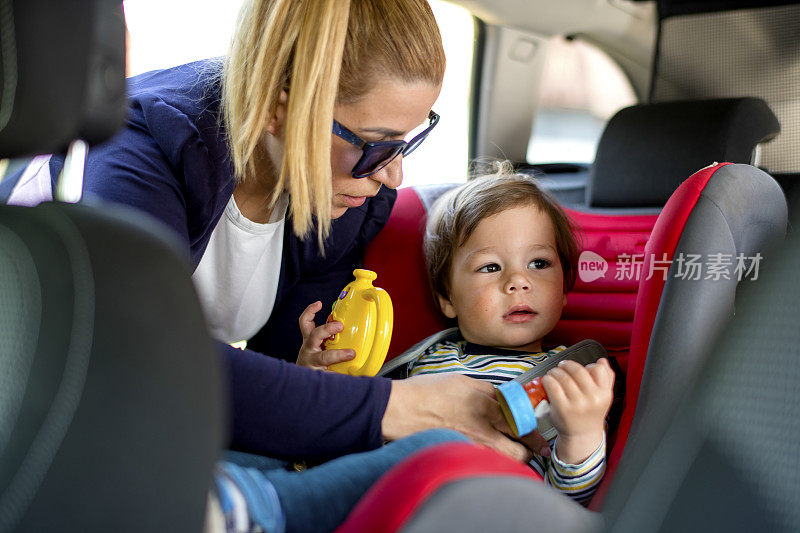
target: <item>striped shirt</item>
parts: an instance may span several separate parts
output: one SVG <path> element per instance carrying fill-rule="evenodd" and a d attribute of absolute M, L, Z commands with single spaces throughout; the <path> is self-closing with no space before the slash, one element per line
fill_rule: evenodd
<path fill-rule="evenodd" d="M 410 364 L 409 376 L 428 374 L 459 373 L 472 378 L 489 381 L 495 385 L 499 385 L 536 366 L 556 354 L 564 350 L 566 346 L 560 346 L 551 350 L 534 354 L 477 345 L 463 340 L 434 343 L 422 353 L 417 360 Z M 605 472 L 606 466 L 606 447 L 605 436 L 601 445 L 582 464 L 572 465 L 564 463 L 557 457 L 557 436 L 554 429 L 548 432 L 545 428 L 551 428 L 548 420 L 542 420 L 539 429 L 548 441 L 553 452 L 549 458 L 535 454 L 530 464 L 542 477 L 546 482 L 579 503 L 586 504 L 590 501 Z"/>
<path fill-rule="evenodd" d="M 488 381 L 496 385 L 506 382 L 538 365 L 550 357 L 564 350 L 566 346 L 560 346 L 549 351 L 531 354 L 510 350 L 487 347 L 470 343 L 464 340 L 454 342 L 450 341 L 437 343 L 425 350 L 411 366 L 409 376 L 418 375 L 456 372 L 472 378 Z"/>

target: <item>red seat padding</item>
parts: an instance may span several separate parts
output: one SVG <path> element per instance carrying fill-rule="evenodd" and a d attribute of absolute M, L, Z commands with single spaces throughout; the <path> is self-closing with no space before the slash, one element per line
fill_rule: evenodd
<path fill-rule="evenodd" d="M 344 524 L 337 529 L 337 533 L 350 533 L 368 531 L 379 531 L 388 532 L 398 530 L 431 495 L 445 485 L 459 480 L 484 476 L 493 477 L 519 477 L 542 481 L 541 477 L 527 465 L 513 460 L 490 449 L 466 443 L 449 443 L 428 448 L 415 454 L 390 470 L 372 487 L 351 512 Z"/>
<path fill-rule="evenodd" d="M 618 261 L 621 256 L 642 257 L 651 230 L 657 219 L 658 215 L 610 215 L 590 213 L 567 209 L 567 213 L 580 229 L 580 248 L 597 254 L 608 263 L 608 269 L 602 277 L 593 281 L 583 282 L 580 275 L 569 295 L 561 319 L 554 330 L 545 338 L 545 345 L 571 345 L 588 338 L 594 339 L 601 343 L 618 362 L 622 371 L 626 371 L 639 279 L 639 273 Z"/>

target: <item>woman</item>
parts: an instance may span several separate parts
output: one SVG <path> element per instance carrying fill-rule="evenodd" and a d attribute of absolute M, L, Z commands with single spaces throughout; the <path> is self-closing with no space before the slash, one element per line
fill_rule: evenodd
<path fill-rule="evenodd" d="M 531 457 L 525 446 L 506 437 L 508 430 L 495 401 L 491 385 L 459 376 L 422 377 L 395 383 L 381 378 L 357 378 L 310 370 L 248 350 L 237 350 L 226 344 L 253 336 L 272 315 L 291 316 L 294 352 L 283 356 L 296 357 L 300 337 L 296 322 L 301 310 L 321 294 L 336 295 L 359 260 L 364 246 L 384 225 L 402 178 L 401 161 L 429 133 L 437 118 L 430 110 L 440 90 L 445 60 L 436 22 L 425 0 L 254 0 L 244 5 L 229 55 L 221 69 L 220 61 L 206 61 L 141 75 L 130 80 L 128 126 L 107 143 L 89 152 L 83 198 L 97 197 L 148 212 L 173 229 L 182 239 L 195 272 L 194 279 L 212 332 L 221 342 L 229 372 L 233 420 L 232 448 L 270 456 L 318 459 L 379 448 L 384 443 L 431 427 L 450 427 L 522 461 Z M 63 161 L 54 158 L 36 175 L 45 179 L 57 175 Z M 397 143 L 418 126 L 424 131 L 409 144 Z M 272 340 L 278 346 L 289 330 L 281 326 Z M 284 235 L 285 219 L 292 230 Z"/>

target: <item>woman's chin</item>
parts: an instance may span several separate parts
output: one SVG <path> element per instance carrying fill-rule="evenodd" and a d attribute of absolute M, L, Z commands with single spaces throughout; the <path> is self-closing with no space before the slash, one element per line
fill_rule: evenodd
<path fill-rule="evenodd" d="M 336 205 L 332 205 L 331 208 L 331 219 L 336 219 L 340 217 L 347 211 L 348 207 L 346 206 Z"/>

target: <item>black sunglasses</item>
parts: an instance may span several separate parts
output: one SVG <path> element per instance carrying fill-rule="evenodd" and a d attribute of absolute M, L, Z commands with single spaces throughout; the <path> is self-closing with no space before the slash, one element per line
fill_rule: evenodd
<path fill-rule="evenodd" d="M 365 141 L 334 119 L 332 133 L 363 150 L 363 154 L 350 172 L 354 178 L 363 178 L 375 174 L 387 165 L 395 158 L 402 153 L 404 157 L 408 155 L 416 149 L 438 123 L 440 116 L 431 110 L 428 116 L 429 124 L 427 128 L 409 141 L 398 140 L 374 142 Z"/>

